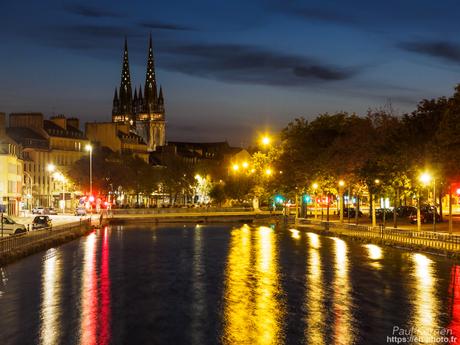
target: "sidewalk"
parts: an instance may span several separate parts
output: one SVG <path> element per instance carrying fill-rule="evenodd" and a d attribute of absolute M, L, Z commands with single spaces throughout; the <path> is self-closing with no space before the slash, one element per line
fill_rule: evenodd
<path fill-rule="evenodd" d="M 407 219 L 401 218 L 397 218 L 397 228 L 404 230 L 417 231 L 417 224 L 411 224 Z M 437 223 L 436 222 L 435 231 L 441 233 L 448 233 L 449 224 L 448 220 L 448 216 L 443 216 L 443 222 Z M 460 215 L 453 215 L 453 228 L 452 233 L 460 233 Z M 371 220 L 366 214 L 362 217 L 358 218 L 358 224 L 371 226 L 372 224 Z M 433 231 L 433 223 L 429 223 L 425 224 L 421 224 L 421 231 Z M 389 228 L 393 228 L 393 218 L 389 218 L 391 219 L 386 219 L 385 227 Z M 344 224 L 355 224 L 355 218 L 351 218 L 349 222 L 348 218 L 344 218 L 343 221 Z M 330 222 L 339 222 L 339 216 L 335 215 L 330 215 Z M 376 223 L 377 226 L 383 225 L 383 221 L 378 219 Z M 308 215 L 308 219 L 314 220 L 316 217 Z M 326 215 L 324 215 L 322 220 L 326 222 Z M 321 216 L 317 216 L 316 220 L 321 220 Z"/>

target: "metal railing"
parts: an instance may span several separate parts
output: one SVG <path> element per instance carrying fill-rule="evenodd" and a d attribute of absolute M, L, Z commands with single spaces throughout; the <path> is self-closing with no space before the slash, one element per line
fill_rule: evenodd
<path fill-rule="evenodd" d="M 69 234 L 76 231 L 80 231 L 83 227 L 86 228 L 91 224 L 91 218 L 86 219 L 80 219 L 80 221 L 50 227 L 37 230 L 34 230 L 19 234 L 6 237 L 0 238 L 0 256 L 15 250 L 25 249 L 29 246 L 34 245 L 42 241 L 51 239 L 67 233 Z"/>
<path fill-rule="evenodd" d="M 112 209 L 108 211 L 109 215 L 114 215 L 137 214 L 160 214 L 183 213 L 200 213 L 223 212 L 249 212 L 253 211 L 253 208 L 229 208 L 207 207 L 198 207 L 182 208 L 177 207 L 173 208 L 122 208 Z"/>
<path fill-rule="evenodd" d="M 371 226 L 320 221 L 302 218 L 297 220 L 299 225 L 309 225 L 317 227 L 322 231 L 330 231 L 339 234 L 355 237 L 374 239 L 379 239 L 383 242 L 393 244 L 411 247 L 416 246 L 454 252 L 460 252 L 460 235 L 445 233 L 439 233 L 428 231 L 415 231 L 392 228 L 381 226 L 373 227 Z"/>

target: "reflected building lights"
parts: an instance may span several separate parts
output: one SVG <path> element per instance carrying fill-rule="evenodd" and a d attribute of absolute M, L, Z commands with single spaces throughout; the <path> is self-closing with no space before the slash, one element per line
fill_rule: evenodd
<path fill-rule="evenodd" d="M 451 271 L 451 276 L 449 289 L 450 299 L 450 317 L 451 321 L 448 327 L 451 331 L 453 336 L 460 340 L 460 265 L 453 265 Z"/>
<path fill-rule="evenodd" d="M 41 315 L 40 340 L 40 344 L 46 345 L 57 344 L 59 343 L 60 330 L 60 322 L 61 282 L 60 282 L 62 271 L 60 254 L 57 249 L 53 248 L 47 251 L 43 262 L 42 291 L 42 299 L 40 315 Z"/>
<path fill-rule="evenodd" d="M 353 330 L 351 326 L 352 322 L 351 305 L 350 285 L 348 273 L 348 267 L 347 246 L 346 242 L 338 238 L 332 238 L 335 244 L 335 261 L 334 265 L 335 271 L 333 285 L 333 301 L 334 319 L 334 343 L 341 345 L 354 344 L 354 337 Z"/>

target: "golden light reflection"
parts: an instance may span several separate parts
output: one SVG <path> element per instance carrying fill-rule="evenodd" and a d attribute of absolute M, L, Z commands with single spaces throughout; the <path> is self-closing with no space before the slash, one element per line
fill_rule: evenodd
<path fill-rule="evenodd" d="M 319 251 L 313 247 L 309 249 L 308 266 L 307 281 L 306 288 L 307 286 L 306 307 L 308 310 L 308 317 L 306 321 L 307 324 L 305 337 L 307 344 L 315 345 L 318 344 L 325 344 L 324 333 L 323 334 L 324 326 L 324 316 L 326 313 L 323 302 L 324 294 L 323 290 L 322 277 L 321 259 Z"/>
<path fill-rule="evenodd" d="M 414 263 L 414 271 L 413 273 L 415 278 L 414 287 L 414 296 L 413 305 L 414 311 L 413 326 L 418 330 L 420 337 L 429 337 L 432 330 L 437 328 L 439 310 L 437 306 L 440 304 L 436 296 L 435 284 L 436 280 L 433 270 L 433 261 L 423 254 L 416 253 L 411 256 Z"/>
<path fill-rule="evenodd" d="M 276 295 L 279 289 L 279 277 L 277 268 L 277 254 L 275 246 L 275 234 L 272 228 L 260 227 L 260 231 L 256 233 L 255 249 L 256 261 L 256 276 L 259 278 L 257 283 L 255 301 L 255 318 L 257 319 L 252 322 L 256 329 L 256 343 L 261 344 L 280 344 L 281 330 L 280 324 L 283 317 L 282 306 Z"/>
<path fill-rule="evenodd" d="M 249 274 L 250 256 L 250 233 L 246 225 L 239 229 L 233 229 L 231 233 L 231 240 L 230 249 L 226 271 L 224 316 L 225 314 L 225 329 L 224 342 L 229 344 L 242 343 L 247 339 L 251 331 L 250 318 L 250 288 L 246 283 Z"/>
<path fill-rule="evenodd" d="M 293 229 L 288 230 L 291 232 L 292 239 L 293 238 L 297 240 L 301 238 L 299 230 Z"/>
<path fill-rule="evenodd" d="M 279 277 L 277 267 L 277 260 L 275 236 L 273 229 L 266 227 L 260 227 L 254 230 L 246 225 L 240 228 L 232 230 L 229 255 L 226 270 L 224 316 L 224 331 L 223 344 L 276 344 L 280 342 L 281 336 L 281 329 L 280 324 L 283 317 L 282 305 L 277 296 L 279 289 Z"/>
<path fill-rule="evenodd" d="M 40 344 L 46 345 L 49 344 L 59 344 L 60 326 L 60 319 L 61 285 L 60 281 L 62 271 L 60 254 L 58 250 L 54 248 L 47 250 L 43 263 L 42 292 L 42 300 L 40 313 L 41 317 Z"/>
<path fill-rule="evenodd" d="M 332 238 L 335 244 L 335 262 L 334 264 L 335 272 L 333 284 L 333 300 L 334 322 L 334 344 L 344 345 L 353 344 L 354 340 L 353 330 L 351 325 L 352 323 L 351 304 L 350 285 L 348 273 L 348 267 L 347 246 L 346 242 L 338 238 Z"/>
<path fill-rule="evenodd" d="M 307 235 L 309 239 L 310 246 L 313 248 L 318 249 L 320 248 L 320 244 L 319 235 L 315 233 L 307 233 Z"/>
<path fill-rule="evenodd" d="M 378 260 L 382 259 L 383 256 L 381 247 L 378 246 L 373 244 L 368 244 L 364 245 L 368 251 L 368 255 L 371 260 Z"/>

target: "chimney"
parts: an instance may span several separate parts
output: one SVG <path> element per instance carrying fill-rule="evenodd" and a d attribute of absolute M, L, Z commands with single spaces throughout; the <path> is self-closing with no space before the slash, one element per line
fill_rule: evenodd
<path fill-rule="evenodd" d="M 77 129 L 79 129 L 79 119 L 77 118 L 68 118 L 67 121 L 67 125 L 71 126 Z"/>
<path fill-rule="evenodd" d="M 65 130 L 67 129 L 67 125 L 65 116 L 63 115 L 58 115 L 50 118 L 51 121 L 58 126 Z"/>

